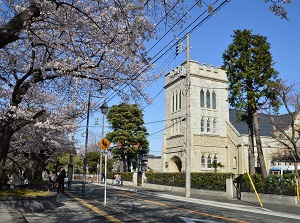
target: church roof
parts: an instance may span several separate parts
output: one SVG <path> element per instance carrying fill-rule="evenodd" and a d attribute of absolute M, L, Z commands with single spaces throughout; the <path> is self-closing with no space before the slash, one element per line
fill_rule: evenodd
<path fill-rule="evenodd" d="M 275 129 L 272 124 L 271 124 L 269 119 L 269 115 L 263 114 L 264 113 L 259 113 L 259 121 L 260 126 L 261 136 L 272 136 L 272 131 L 276 130 Z M 229 109 L 229 118 L 230 122 L 236 129 L 240 134 L 243 134 L 248 135 L 248 127 L 246 122 L 237 122 L 237 110 L 235 109 Z M 283 114 L 285 115 L 273 116 L 275 122 L 280 128 L 284 129 L 289 127 L 291 120 L 291 115 L 287 114 Z"/>

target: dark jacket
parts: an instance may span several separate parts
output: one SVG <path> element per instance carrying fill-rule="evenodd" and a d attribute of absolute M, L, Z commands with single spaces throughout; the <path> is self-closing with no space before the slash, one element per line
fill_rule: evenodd
<path fill-rule="evenodd" d="M 66 178 L 66 174 L 65 171 L 61 171 L 61 172 L 58 176 L 56 181 L 59 183 L 64 183 L 64 179 Z"/>

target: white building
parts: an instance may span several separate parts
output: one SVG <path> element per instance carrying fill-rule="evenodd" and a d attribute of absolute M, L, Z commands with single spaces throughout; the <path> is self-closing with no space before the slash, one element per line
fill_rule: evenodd
<path fill-rule="evenodd" d="M 191 125 L 190 131 L 191 159 L 191 172 L 211 172 L 214 170 L 208 166 L 214 161 L 219 162 L 225 166 L 218 169 L 218 172 L 232 172 L 236 174 L 245 173 L 246 169 L 249 169 L 248 154 L 248 129 L 246 123 L 237 123 L 235 110 L 230 110 L 228 103 L 228 93 L 227 89 L 228 85 L 227 75 L 220 67 L 206 66 L 206 64 L 199 65 L 197 61 L 190 61 L 190 112 L 189 116 Z M 186 77 L 186 62 L 171 71 L 166 75 L 165 96 L 165 117 L 166 121 L 165 126 L 164 141 L 162 153 L 161 166 L 163 172 L 181 172 L 185 171 L 186 154 L 186 131 L 186 120 L 188 100 L 187 95 L 188 80 Z M 267 116 L 260 114 L 260 121 L 262 144 L 267 170 L 274 166 L 273 155 L 278 149 L 278 142 L 271 137 L 272 128 Z"/>

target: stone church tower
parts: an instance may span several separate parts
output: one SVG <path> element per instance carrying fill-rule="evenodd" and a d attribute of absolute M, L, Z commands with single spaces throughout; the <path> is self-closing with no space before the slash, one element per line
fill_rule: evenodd
<path fill-rule="evenodd" d="M 236 174 L 245 173 L 249 166 L 248 125 L 244 122 L 236 122 L 237 113 L 235 109 L 229 109 L 228 100 L 228 82 L 226 72 L 219 67 L 207 66 L 205 63 L 201 65 L 195 61 L 190 61 L 190 74 L 187 78 L 186 69 L 186 62 L 185 62 L 171 71 L 165 76 L 166 81 L 165 88 L 165 125 L 164 140 L 161 159 L 161 172 L 184 172 L 186 165 L 186 151 L 190 151 L 191 157 L 190 162 L 190 172 L 212 172 L 216 170 L 209 165 L 214 162 L 221 163 L 224 167 L 215 169 L 219 172 L 230 172 Z M 267 171 L 272 171 L 277 164 L 286 168 L 290 165 L 290 161 L 284 162 L 276 159 L 276 155 L 282 146 L 274 137 L 274 126 L 270 123 L 268 115 L 261 113 L 259 115 L 262 145 Z M 286 124 L 290 122 L 287 116 L 283 115 L 274 118 L 279 121 L 285 120 Z M 255 162 L 255 167 L 259 167 L 258 157 L 256 149 L 254 147 L 256 161 Z M 300 122 L 300 115 L 297 115 L 296 122 Z M 287 131 L 290 131 L 290 126 L 286 125 Z"/>
<path fill-rule="evenodd" d="M 191 172 L 199 172 L 212 171 L 208 164 L 214 161 L 224 164 L 230 162 L 228 156 L 227 133 L 227 124 L 229 121 L 229 111 L 227 99 L 228 95 L 227 90 L 228 82 L 226 74 L 220 67 L 215 68 L 211 65 L 206 67 L 206 64 L 199 65 L 197 61 L 190 61 L 190 114 L 187 113 L 187 99 L 186 94 L 188 85 L 186 75 L 185 63 L 171 71 L 166 76 L 166 83 L 165 88 L 166 94 L 165 107 L 166 127 L 165 125 L 164 146 L 162 156 L 164 171 L 171 172 L 181 172 L 185 170 L 185 149 L 186 135 L 185 137 L 186 126 L 185 117 L 189 115 L 191 124 Z"/>
<path fill-rule="evenodd" d="M 175 68 L 166 75 L 165 95 L 165 124 L 164 141 L 161 159 L 161 171 L 166 172 L 184 172 L 186 165 L 186 151 L 190 148 L 191 157 L 190 162 L 191 172 L 212 172 L 216 170 L 210 166 L 212 162 L 221 163 L 224 167 L 216 169 L 219 172 L 230 172 L 236 174 L 245 173 L 249 166 L 248 130 L 247 123 L 236 122 L 236 110 L 230 109 L 227 101 L 228 97 L 228 82 L 226 72 L 219 67 L 207 66 L 204 64 L 200 65 L 197 61 L 190 61 L 190 79 L 187 78 L 186 69 L 186 62 Z M 280 146 L 274 137 L 274 128 L 269 121 L 269 115 L 259 114 L 262 145 L 267 171 L 270 171 L 276 165 L 290 165 L 290 163 L 284 163 L 276 160 L 275 154 L 280 150 Z M 256 160 L 255 167 L 259 166 L 256 149 L 254 147 Z M 273 118 L 286 119 L 285 115 Z M 187 125 L 186 120 L 187 116 L 190 120 L 190 125 Z M 187 93 L 188 85 L 190 91 L 187 98 Z M 187 139 L 191 140 L 187 144 Z"/>

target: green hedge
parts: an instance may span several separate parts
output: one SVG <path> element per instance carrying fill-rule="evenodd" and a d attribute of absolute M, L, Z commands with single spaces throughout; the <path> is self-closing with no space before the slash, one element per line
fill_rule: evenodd
<path fill-rule="evenodd" d="M 288 173 L 290 174 L 285 174 L 281 176 L 279 175 L 269 175 L 267 180 L 264 184 L 261 174 L 255 174 L 251 176 L 253 182 L 258 193 L 272 194 L 294 196 L 296 195 L 296 189 L 295 174 L 293 173 Z M 242 192 L 243 191 L 249 192 L 253 191 L 249 178 L 248 178 L 247 174 L 243 174 L 242 178 L 243 178 Z"/>
<path fill-rule="evenodd" d="M 211 190 L 226 191 L 226 180 L 227 178 L 231 178 L 235 175 L 232 173 L 191 173 L 191 186 L 192 188 L 203 189 Z M 148 183 L 171 186 L 184 187 L 185 187 L 185 180 L 186 174 L 182 172 L 178 173 L 162 173 L 146 172 L 147 182 Z"/>

